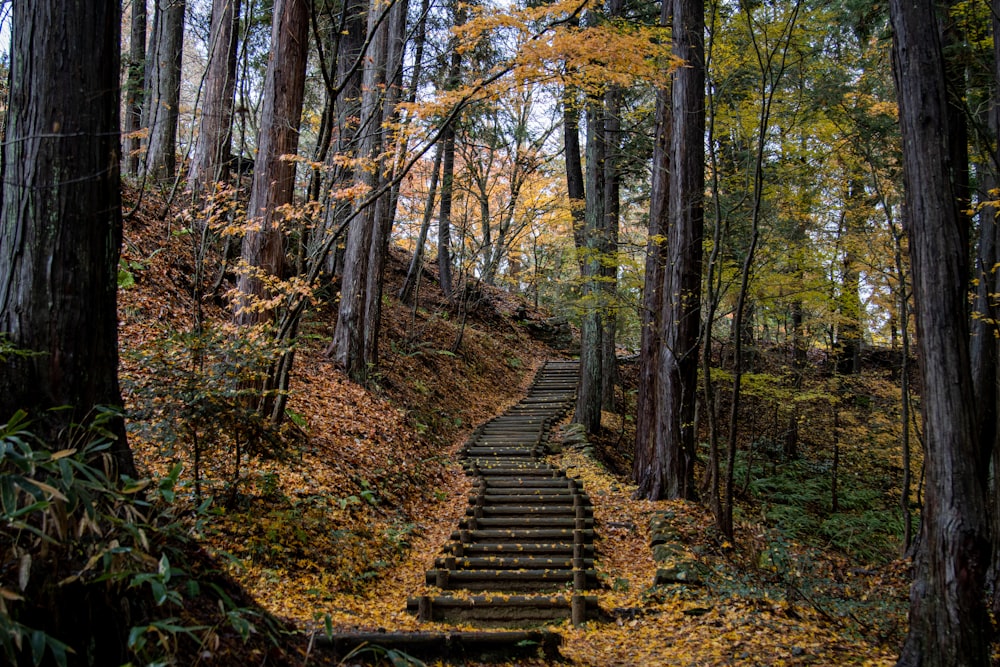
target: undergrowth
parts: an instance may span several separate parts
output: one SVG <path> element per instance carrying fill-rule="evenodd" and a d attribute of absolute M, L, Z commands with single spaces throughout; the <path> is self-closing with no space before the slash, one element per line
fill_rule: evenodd
<path fill-rule="evenodd" d="M 79 427 L 67 435 L 58 452 L 35 436 L 23 411 L 0 426 L 0 652 L 9 664 L 103 665 L 122 664 L 164 665 L 195 654 L 210 655 L 220 647 L 222 635 L 236 633 L 245 642 L 261 634 L 277 644 L 280 627 L 274 620 L 241 603 L 234 586 L 210 567 L 189 539 L 208 509 L 206 502 L 188 517 L 179 517 L 174 502 L 179 465 L 161 480 L 109 479 L 111 436 L 102 428 L 115 413 L 100 409 L 89 428 Z"/>

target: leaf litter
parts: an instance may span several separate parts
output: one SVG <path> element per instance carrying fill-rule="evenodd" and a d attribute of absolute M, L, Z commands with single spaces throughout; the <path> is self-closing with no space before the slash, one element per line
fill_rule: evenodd
<path fill-rule="evenodd" d="M 415 309 L 392 300 L 386 311 L 381 347 L 382 372 L 373 391 L 351 384 L 322 352 L 336 314 L 320 308 L 303 324 L 306 342 L 298 352 L 288 405 L 299 432 L 294 445 L 279 453 L 260 452 L 240 458 L 240 500 L 229 509 L 217 503 L 209 521 L 191 525 L 205 550 L 267 611 L 308 635 L 333 630 L 446 630 L 475 628 L 417 621 L 405 611 L 407 598 L 430 592 L 423 578 L 464 513 L 471 484 L 454 457 L 471 428 L 516 402 L 542 360 L 556 353 L 529 337 L 511 315 L 525 304 L 508 294 L 493 290 L 470 320 L 459 353 L 450 352 L 458 326 L 445 300 L 427 278 Z M 597 593 L 605 618 L 574 628 L 567 623 L 551 626 L 565 638 L 560 652 L 574 665 L 888 665 L 894 661 L 895 644 L 876 641 L 818 607 L 793 596 L 741 595 L 732 587 L 712 583 L 713 574 L 723 580 L 752 557 L 717 538 L 711 516 L 701 505 L 681 501 L 653 502 L 633 499 L 634 487 L 583 452 L 568 449 L 553 460 L 582 481 L 594 504 L 600 589 Z M 189 238 L 174 234 L 144 208 L 127 224 L 124 262 L 135 262 L 136 286 L 121 292 L 122 376 L 135 378 L 149 372 L 126 353 L 192 326 L 190 278 L 176 261 L 190 255 Z M 709 584 L 653 587 L 657 566 L 650 549 L 650 518 L 668 510 L 683 539 L 680 551 L 703 568 Z M 183 479 L 191 485 L 191 453 L 156 442 L 134 419 L 130 436 L 138 465 L 148 474 L 163 474 L 177 461 L 185 465 Z M 870 577 L 858 576 L 858 595 L 879 587 L 905 597 L 905 565 L 897 564 Z M 203 464 L 209 490 L 222 491 L 221 480 L 231 479 L 232 455 L 212 450 Z M 405 256 L 393 250 L 386 293 L 405 271 Z M 300 665 L 308 652 L 304 638 L 288 647 L 288 663 Z M 739 526 L 741 545 L 752 545 L 760 526 L 748 520 Z M 223 302 L 205 303 L 207 318 L 228 320 Z M 811 557 L 791 545 L 792 559 Z M 506 664 L 541 665 L 541 660 L 522 660 Z M 137 397 L 125 393 L 130 409 Z"/>

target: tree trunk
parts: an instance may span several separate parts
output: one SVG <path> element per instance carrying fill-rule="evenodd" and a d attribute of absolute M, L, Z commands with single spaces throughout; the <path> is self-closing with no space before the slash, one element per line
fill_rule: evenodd
<path fill-rule="evenodd" d="M 603 303 L 604 293 L 600 285 L 602 236 L 605 220 L 605 182 L 606 141 L 604 105 L 602 99 L 592 99 L 587 108 L 587 135 L 586 146 L 587 156 L 585 214 L 583 234 L 584 246 L 579 248 L 582 286 L 581 303 L 581 343 L 578 386 L 574 422 L 582 424 L 591 435 L 600 431 L 602 399 Z"/>
<path fill-rule="evenodd" d="M 393 213 L 387 206 L 392 197 L 386 194 L 375 203 L 358 212 L 348 230 L 341 286 L 341 297 L 334 337 L 326 352 L 355 382 L 366 383 L 377 361 L 375 340 L 378 332 L 380 312 L 377 302 L 381 295 L 381 277 L 385 246 Z M 385 120 L 391 115 L 398 94 L 397 61 L 402 55 L 400 30 L 405 30 L 405 1 L 393 6 L 388 20 L 380 22 L 380 16 L 387 6 L 375 1 L 368 10 L 368 34 L 372 35 L 362 81 L 361 126 L 364 130 L 359 153 L 369 164 L 359 175 L 369 193 L 377 190 L 387 181 L 384 171 L 387 142 Z"/>
<path fill-rule="evenodd" d="M 687 498 L 694 496 L 695 434 L 694 430 L 699 342 L 703 227 L 705 94 L 704 49 L 704 0 L 673 0 L 673 53 L 686 63 L 674 72 L 672 92 L 673 124 L 671 136 L 671 163 L 668 226 L 666 232 L 668 249 L 661 294 L 662 344 L 658 361 L 653 456 L 637 473 L 638 496 L 646 499 Z"/>
<path fill-rule="evenodd" d="M 271 31 L 271 54 L 264 85 L 260 133 L 247 216 L 251 223 L 242 245 L 242 260 L 250 270 L 242 272 L 238 281 L 239 297 L 236 304 L 235 318 L 238 324 L 251 324 L 266 321 L 270 316 L 270 311 L 262 306 L 261 300 L 268 298 L 260 274 L 281 278 L 284 270 L 285 246 L 279 208 L 292 202 L 294 186 L 295 163 L 282 159 L 282 155 L 297 154 L 308 50 L 308 0 L 276 0 Z"/>
<path fill-rule="evenodd" d="M 567 194 L 571 211 L 575 247 L 579 250 L 585 247 L 586 243 L 584 233 L 586 215 L 585 188 L 579 132 L 579 112 L 574 88 L 567 86 L 563 93 L 564 158 L 567 178 Z M 581 272 L 585 269 L 582 253 L 578 260 Z"/>
<path fill-rule="evenodd" d="M 0 208 L 0 331 L 14 347 L 38 354 L 0 358 L 0 419 L 6 420 L 18 409 L 25 409 L 37 421 L 31 428 L 50 447 L 70 446 L 68 425 L 92 423 L 99 405 L 121 410 L 122 402 L 118 381 L 117 271 L 122 235 L 120 187 L 120 4 L 116 2 L 66 3 L 61 0 L 34 0 L 13 5 L 10 97 L 3 155 L 2 204 Z M 116 436 L 112 449 L 120 473 L 136 475 L 121 416 L 104 427 Z M 51 411 L 66 405 L 72 409 Z"/>
<path fill-rule="evenodd" d="M 153 31 L 147 57 L 146 88 L 144 96 L 144 126 L 150 129 L 144 168 L 146 173 L 156 181 L 163 182 L 173 178 L 176 170 L 176 139 L 179 107 L 184 26 L 185 0 L 155 0 Z"/>
<path fill-rule="evenodd" d="M 451 217 L 454 186 L 455 141 L 458 117 L 453 117 L 439 138 L 443 145 L 443 161 L 441 181 L 441 197 L 438 224 L 438 255 L 439 285 L 446 298 L 452 299 L 454 295 L 452 272 L 451 241 Z M 451 56 L 446 87 L 450 90 L 458 86 L 461 76 L 461 53 L 453 46 Z M 449 6 L 454 25 L 458 27 L 465 23 L 464 11 L 456 0 L 451 0 Z"/>
<path fill-rule="evenodd" d="M 424 250 L 434 210 L 442 159 L 442 152 L 440 142 L 436 149 L 425 207 L 422 222 L 412 258 L 403 284 L 398 295 L 400 300 L 405 303 L 409 303 L 413 296 L 422 270 Z"/>
<path fill-rule="evenodd" d="M 133 0 L 132 4 L 130 34 L 130 46 L 127 67 L 128 72 L 125 88 L 126 94 L 124 107 L 125 111 L 124 134 L 123 141 L 126 149 L 125 162 L 125 172 L 132 177 L 139 176 L 141 140 L 138 134 L 142 126 L 143 93 L 145 84 L 144 68 L 147 31 L 147 9 L 145 0 Z"/>
<path fill-rule="evenodd" d="M 988 505 L 991 521 L 991 556 L 990 577 L 993 593 L 991 605 L 995 616 L 1000 610 L 1000 482 L 996 473 L 1000 468 L 1000 430 L 998 404 L 1000 397 L 997 386 L 1000 381 L 1000 351 L 995 333 L 1000 327 L 997 323 L 1000 313 L 995 295 L 985 304 L 978 306 L 992 318 L 989 333 L 979 328 L 979 351 L 974 337 L 972 360 L 974 373 L 983 373 L 973 381 L 981 386 L 975 391 L 979 407 L 977 432 L 984 454 L 990 455 L 994 473 L 989 480 Z M 991 233 L 992 249 L 980 252 L 980 262 L 977 268 L 982 283 L 992 287 L 993 295 L 1000 294 L 1000 272 L 996 268 L 1000 255 L 1000 228 L 997 224 L 998 206 L 992 205 L 982 209 L 980 223 L 984 233 Z M 1000 0 L 992 0 L 992 23 L 994 66 L 994 76 L 1000 74 Z M 989 114 L 988 125 L 995 142 L 1000 135 L 1000 89 L 994 88 Z M 991 156 L 990 178 L 985 179 L 984 191 L 988 193 L 1000 185 L 1000 145 L 996 144 L 997 150 Z M 992 390 L 985 387 L 985 383 L 994 383 Z M 986 200 L 996 200 L 994 196 L 986 196 Z"/>
<path fill-rule="evenodd" d="M 213 0 L 209 46 L 209 58 L 204 85 L 203 105 L 197 141 L 192 155 L 188 181 L 190 189 L 197 194 L 211 191 L 214 183 L 227 180 L 231 147 L 232 121 L 235 87 L 237 44 L 237 30 L 239 22 L 240 0 Z"/>
<path fill-rule="evenodd" d="M 849 178 L 845 200 L 841 237 L 843 248 L 841 291 L 838 301 L 839 316 L 837 358 L 837 371 L 842 375 L 851 375 L 860 371 L 860 355 L 862 339 L 862 328 L 863 306 L 861 296 L 860 261 L 858 245 L 862 242 L 863 185 L 855 174 Z"/>
<path fill-rule="evenodd" d="M 984 483 L 975 435 L 975 412 L 969 352 L 969 333 L 966 310 L 967 248 L 951 173 L 946 73 L 936 7 L 929 1 L 890 0 L 890 13 L 894 36 L 894 61 L 903 145 L 904 178 L 921 363 L 926 474 L 926 489 L 920 546 L 910 600 L 910 628 L 898 663 L 902 665 L 989 665 L 990 626 L 983 598 L 983 587 L 988 557 L 988 531 L 984 502 Z"/>
<path fill-rule="evenodd" d="M 386 129 L 392 123 L 398 120 L 397 108 L 402 88 L 402 69 L 405 45 L 408 10 L 408 0 L 395 0 L 387 24 L 387 43 L 385 61 L 385 89 L 381 102 L 382 114 L 378 129 L 382 134 L 380 164 L 378 171 L 378 187 L 384 187 L 393 180 L 395 163 L 394 157 L 396 137 Z M 390 187 L 379 199 L 375 207 L 376 216 L 368 262 L 369 270 L 366 279 L 364 326 L 364 354 L 366 366 L 371 369 L 377 369 L 379 361 L 378 350 L 378 340 L 381 327 L 381 309 L 385 267 L 391 231 L 395 218 L 397 202 Z"/>
<path fill-rule="evenodd" d="M 355 178 L 355 170 L 348 160 L 346 164 L 340 158 L 358 156 L 358 129 L 363 68 L 361 64 L 367 32 L 367 6 L 364 0 L 346 0 L 340 18 L 337 35 L 333 39 L 335 66 L 331 68 L 337 78 L 326 90 L 331 115 L 329 144 L 317 158 L 324 160 L 329 172 L 327 194 L 348 186 Z M 316 237 L 316 246 L 322 247 L 339 228 L 351 211 L 350 202 L 328 195 L 324 207 L 324 232 Z M 324 259 L 326 273 L 333 275 L 342 268 L 342 255 L 336 246 Z"/>
<path fill-rule="evenodd" d="M 447 299 L 453 297 L 451 245 L 451 217 L 454 186 L 455 140 L 454 119 L 443 131 L 441 138 L 443 154 L 441 184 L 441 197 L 438 221 L 438 256 L 439 282 L 441 290 Z"/>
<path fill-rule="evenodd" d="M 655 128 L 652 163 L 650 212 L 645 265 L 644 283 L 640 316 L 641 329 L 639 379 L 637 393 L 636 437 L 633 476 L 636 481 L 653 466 L 655 459 L 655 435 L 657 396 L 658 388 L 656 382 L 662 339 L 662 290 L 667 248 L 665 243 L 666 217 L 669 206 L 669 189 L 671 129 L 671 90 L 660 89 L 656 91 Z M 671 2 L 662 2 L 660 25 L 666 27 L 670 26 L 672 7 Z"/>
<path fill-rule="evenodd" d="M 604 174 L 604 213 L 601 238 L 601 287 L 604 292 L 602 317 L 601 390 L 602 409 L 612 412 L 616 410 L 615 388 L 618 377 L 616 338 L 618 299 L 618 249 L 620 214 L 621 114 L 623 91 L 619 86 L 613 86 L 605 93 L 604 106 L 605 155 Z M 623 0 L 608 0 L 608 16 L 613 20 L 620 19 L 623 11 Z"/>

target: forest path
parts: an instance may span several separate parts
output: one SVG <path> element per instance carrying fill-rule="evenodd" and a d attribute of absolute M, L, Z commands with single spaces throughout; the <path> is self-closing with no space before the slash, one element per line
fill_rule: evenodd
<path fill-rule="evenodd" d="M 478 629 L 385 632 L 348 632 L 329 637 L 336 654 L 345 656 L 371 645 L 423 659 L 488 659 L 543 656 L 546 661 L 560 661 L 561 634 L 543 627 L 569 619 L 575 627 L 599 616 L 598 598 L 583 592 L 598 587 L 598 576 L 594 566 L 594 516 L 591 502 L 579 479 L 568 477 L 566 471 L 546 461 L 551 430 L 574 406 L 579 365 L 574 361 L 548 361 L 539 369 L 525 396 L 507 411 L 476 428 L 460 450 L 466 474 L 476 477 L 465 515 L 432 569 L 425 572 L 426 593 L 407 599 L 407 610 L 422 622 Z"/>
<path fill-rule="evenodd" d="M 426 578 L 428 586 L 436 586 L 442 593 L 411 598 L 407 607 L 422 620 L 461 623 L 492 627 L 529 627 L 570 618 L 577 625 L 597 615 L 597 598 L 581 592 L 598 586 L 594 563 L 594 522 L 591 501 L 578 481 L 567 477 L 565 471 L 543 460 L 549 452 L 547 443 L 551 429 L 574 405 L 579 363 L 572 361 L 550 361 L 542 366 L 521 402 L 474 430 L 462 450 L 466 472 L 476 477 L 466 516 Z"/>

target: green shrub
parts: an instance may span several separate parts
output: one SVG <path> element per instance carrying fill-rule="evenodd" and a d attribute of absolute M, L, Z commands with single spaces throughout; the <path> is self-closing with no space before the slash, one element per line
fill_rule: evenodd
<path fill-rule="evenodd" d="M 186 646 L 189 651 L 216 642 L 218 626 L 228 625 L 246 639 L 257 629 L 250 619 L 259 616 L 255 611 L 240 608 L 216 581 L 201 582 L 188 565 L 188 525 L 173 514 L 174 486 L 181 468 L 177 465 L 166 478 L 154 483 L 149 480 L 109 479 L 111 441 L 103 434 L 102 424 L 117 414 L 100 410 L 92 427 L 69 434 L 66 447 L 55 452 L 33 435 L 23 412 L 0 426 L 0 654 L 8 663 L 105 665 L 125 663 L 161 664 Z M 186 601 L 204 595 L 221 616 L 211 625 L 195 621 L 186 610 Z"/>

